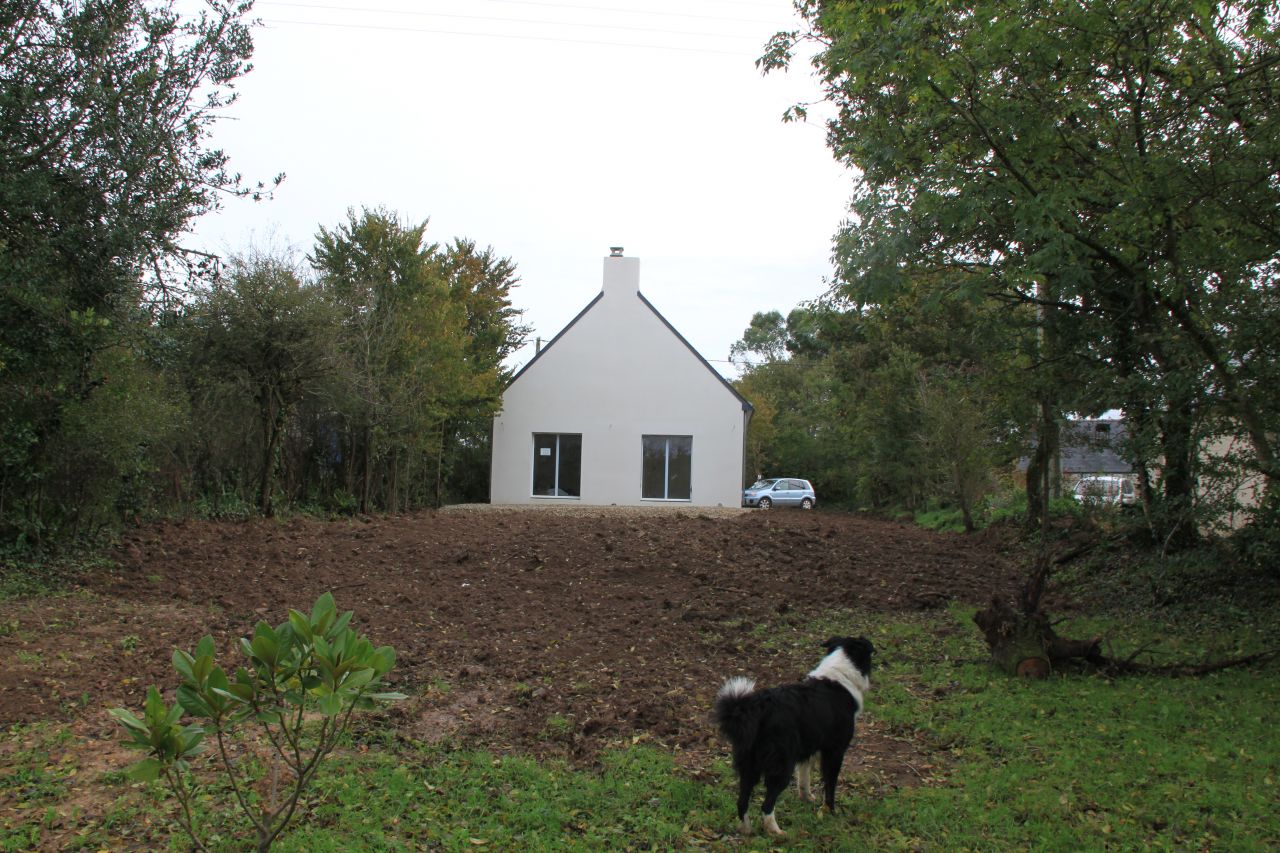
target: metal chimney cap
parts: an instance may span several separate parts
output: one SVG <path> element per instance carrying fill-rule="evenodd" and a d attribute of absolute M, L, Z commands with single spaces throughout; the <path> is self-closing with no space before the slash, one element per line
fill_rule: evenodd
<path fill-rule="evenodd" d="M 623 247 L 619 246 L 610 247 L 610 257 L 623 257 Z"/>

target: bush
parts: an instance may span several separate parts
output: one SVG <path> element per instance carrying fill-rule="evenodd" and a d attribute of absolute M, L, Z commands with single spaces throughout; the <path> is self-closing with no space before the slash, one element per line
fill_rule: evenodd
<path fill-rule="evenodd" d="M 266 851 L 292 819 L 302 794 L 347 728 L 353 711 L 404 698 L 403 694 L 377 691 L 381 680 L 394 667 L 395 651 L 389 647 L 377 648 L 348 626 L 353 612 L 338 613 L 331 593 L 323 594 L 308 615 L 290 609 L 288 621 L 274 627 L 259 621 L 251 638 L 242 638 L 239 645 L 249 667 L 237 667 L 232 677 L 215 663 L 214 640 L 206 635 L 192 654 L 176 649 L 172 661 L 182 680 L 174 706 L 168 707 L 156 687 L 150 687 L 141 719 L 123 708 L 110 711 L 131 737 L 124 745 L 147 752 L 147 756 L 129 769 L 133 778 L 145 781 L 163 778 L 180 805 L 177 820 L 199 850 L 207 850 L 199 838 L 198 811 L 204 801 L 197 799 L 190 777 L 190 761 L 206 749 L 205 735 L 213 733 L 220 765 L 240 810 L 253 827 L 258 851 Z M 247 738 L 246 723 L 256 723 L 273 750 L 272 784 L 265 804 L 256 802 L 248 776 L 233 755 L 227 741 Z M 198 718 L 203 724 L 180 725 L 185 714 Z M 281 768 L 293 776 L 291 783 L 282 779 Z"/>
<path fill-rule="evenodd" d="M 1280 514 L 1268 508 L 1264 507 L 1258 509 L 1250 523 L 1234 532 L 1230 540 L 1231 547 L 1237 559 L 1248 566 L 1269 573 L 1274 577 L 1280 575 Z"/>

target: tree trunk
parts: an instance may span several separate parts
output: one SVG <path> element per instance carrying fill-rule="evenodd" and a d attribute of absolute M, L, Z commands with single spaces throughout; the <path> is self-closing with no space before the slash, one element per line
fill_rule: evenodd
<path fill-rule="evenodd" d="M 1193 514 L 1196 483 L 1194 468 L 1197 449 L 1193 433 L 1194 401 L 1174 399 L 1160 418 L 1161 442 L 1165 462 L 1161 478 L 1164 495 L 1166 529 L 1163 534 L 1171 548 L 1180 549 L 1196 544 L 1198 534 Z"/>
<path fill-rule="evenodd" d="M 283 430 L 286 412 L 274 389 L 269 389 L 264 392 L 265 398 L 261 408 L 263 421 L 263 456 L 258 498 L 259 509 L 264 517 L 272 517 L 274 509 L 272 499 L 277 452 Z"/>
<path fill-rule="evenodd" d="M 1054 478 L 1050 469 L 1051 463 L 1057 456 L 1059 437 L 1059 426 L 1050 406 L 1045 400 L 1039 403 L 1039 419 L 1036 432 L 1036 444 L 1027 469 L 1027 496 L 1028 510 L 1026 527 L 1029 532 L 1047 533 L 1049 523 L 1049 502 L 1051 495 L 1051 486 Z"/>
<path fill-rule="evenodd" d="M 363 465 L 361 494 L 360 501 L 360 512 L 365 515 L 369 514 L 372 484 L 372 428 L 366 424 L 363 434 Z"/>

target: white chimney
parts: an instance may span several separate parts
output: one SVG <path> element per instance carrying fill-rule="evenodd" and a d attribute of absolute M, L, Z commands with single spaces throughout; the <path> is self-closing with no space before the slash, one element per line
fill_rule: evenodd
<path fill-rule="evenodd" d="M 623 247 L 611 247 L 610 255 L 603 260 L 603 291 L 606 298 L 614 294 L 633 296 L 639 291 L 639 258 L 623 257 Z"/>

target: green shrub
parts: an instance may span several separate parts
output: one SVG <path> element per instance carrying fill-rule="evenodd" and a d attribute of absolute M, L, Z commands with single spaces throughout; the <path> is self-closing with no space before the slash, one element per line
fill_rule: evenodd
<path fill-rule="evenodd" d="M 925 511 L 917 512 L 914 517 L 915 523 L 920 526 L 941 532 L 964 532 L 963 515 L 959 509 L 951 508 L 936 508 Z"/>
<path fill-rule="evenodd" d="M 172 662 L 182 679 L 174 706 L 168 707 L 156 687 L 150 687 L 141 719 L 123 708 L 110 711 L 131 737 L 125 744 L 148 755 L 129 770 L 133 778 L 145 781 L 162 777 L 181 806 L 177 820 L 199 850 L 207 850 L 200 838 L 197 812 L 204 801 L 197 798 L 190 776 L 190 761 L 206 749 L 205 735 L 213 734 L 221 769 L 240 809 L 254 829 L 257 851 L 266 851 L 292 819 L 302 794 L 347 728 L 353 711 L 404 698 L 404 694 L 378 691 L 380 681 L 394 667 L 395 653 L 391 647 L 377 648 L 348 626 L 353 612 L 338 613 L 331 593 L 323 594 L 308 615 L 290 609 L 288 621 L 274 627 L 259 621 L 251 638 L 241 638 L 240 647 L 249 667 L 237 667 L 232 677 L 216 664 L 213 638 L 206 635 L 197 645 L 194 655 L 175 649 Z M 241 758 L 233 759 L 228 740 L 247 738 L 246 723 L 255 723 L 272 747 L 271 789 L 266 802 L 256 802 Z M 183 715 L 195 716 L 202 724 L 180 725 Z M 291 783 L 281 778 L 281 768 L 293 776 Z M 319 722 L 307 722 L 318 714 Z"/>

